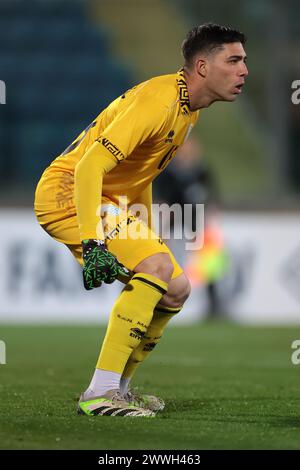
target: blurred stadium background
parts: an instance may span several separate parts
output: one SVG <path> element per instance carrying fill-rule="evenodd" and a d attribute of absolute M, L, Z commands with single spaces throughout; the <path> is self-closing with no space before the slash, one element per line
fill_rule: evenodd
<path fill-rule="evenodd" d="M 41 231 L 34 219 L 32 208 L 35 187 L 43 170 L 91 121 L 112 99 L 136 83 L 149 77 L 178 70 L 182 63 L 180 45 L 187 31 L 196 24 L 212 21 L 235 26 L 248 36 L 247 50 L 250 75 L 242 96 L 234 105 L 216 104 L 210 109 L 203 111 L 194 133 L 201 161 L 192 202 L 208 202 L 215 228 L 208 233 L 207 251 L 185 258 L 181 242 L 173 242 L 172 247 L 191 275 L 194 288 L 193 294 L 180 321 L 196 321 L 217 309 L 219 314 L 246 322 L 274 323 L 299 322 L 300 240 L 299 204 L 300 192 L 299 136 L 300 126 L 300 107 L 291 103 L 292 81 L 299 77 L 298 51 L 300 36 L 298 17 L 300 10 L 298 2 L 263 1 L 163 0 L 51 0 L 0 0 L 0 79 L 6 83 L 6 105 L 0 105 L 0 191 L 1 211 L 0 223 L 2 240 L 0 290 L 2 300 L 0 308 L 2 322 L 58 321 L 105 321 L 105 315 L 99 315 L 98 298 L 106 299 L 105 312 L 115 297 L 118 285 L 87 294 L 82 291 L 80 271 L 64 248 L 55 243 Z M 168 184 L 159 178 L 155 184 L 157 200 L 176 202 L 179 197 Z M 176 163 L 171 163 L 170 170 L 176 180 Z M 206 192 L 210 193 L 213 179 L 214 195 L 208 200 Z M 189 172 L 183 185 L 189 187 Z"/>

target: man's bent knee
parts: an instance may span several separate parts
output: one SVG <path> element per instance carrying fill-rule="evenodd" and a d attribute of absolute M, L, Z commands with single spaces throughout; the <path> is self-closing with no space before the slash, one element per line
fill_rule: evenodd
<path fill-rule="evenodd" d="M 166 306 L 173 308 L 181 307 L 190 295 L 191 290 L 191 286 L 189 281 L 185 275 L 181 273 L 181 275 L 174 279 L 169 282 L 168 291 L 161 299 L 160 303 Z"/>
<path fill-rule="evenodd" d="M 145 273 L 150 274 L 165 282 L 170 283 L 174 268 L 172 261 L 168 253 L 157 253 L 145 259 L 137 265 L 134 269 L 134 273 Z"/>

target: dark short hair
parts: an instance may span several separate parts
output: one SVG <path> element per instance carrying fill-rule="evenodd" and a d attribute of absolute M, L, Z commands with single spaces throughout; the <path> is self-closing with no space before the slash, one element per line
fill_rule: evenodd
<path fill-rule="evenodd" d="M 213 52 L 217 49 L 221 49 L 223 44 L 228 43 L 240 42 L 243 46 L 247 40 L 244 34 L 234 29 L 216 24 L 211 23 L 207 23 L 202 25 L 194 27 L 191 31 L 188 32 L 186 37 L 182 44 L 182 52 L 186 65 L 190 66 L 196 53 L 201 52 L 208 54 Z"/>

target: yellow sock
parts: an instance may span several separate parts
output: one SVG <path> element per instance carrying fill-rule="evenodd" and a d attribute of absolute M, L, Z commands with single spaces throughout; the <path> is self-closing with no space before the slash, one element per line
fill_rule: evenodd
<path fill-rule="evenodd" d="M 151 352 L 159 342 L 165 328 L 167 324 L 175 314 L 179 313 L 182 307 L 174 308 L 168 307 L 161 305 L 157 305 L 154 311 L 153 317 L 145 335 L 140 343 L 130 356 L 127 362 L 126 366 L 122 375 L 122 379 L 131 379 L 135 373 L 139 365 L 148 357 Z"/>
<path fill-rule="evenodd" d="M 97 364 L 95 368 L 116 372 L 122 374 L 129 357 L 134 349 L 138 346 L 146 332 L 152 319 L 154 307 L 159 302 L 161 298 L 167 291 L 167 283 L 149 274 L 139 273 L 134 275 L 130 281 L 124 288 L 114 305 L 111 313 L 106 334 Z"/>

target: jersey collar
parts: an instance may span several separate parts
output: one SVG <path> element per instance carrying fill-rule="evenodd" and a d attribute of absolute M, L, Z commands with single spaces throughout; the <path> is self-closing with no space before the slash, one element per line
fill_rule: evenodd
<path fill-rule="evenodd" d="M 182 68 L 177 72 L 177 76 L 176 81 L 178 85 L 179 93 L 179 98 L 181 109 L 182 114 L 187 115 L 191 113 L 190 109 L 190 105 L 188 91 L 186 81 L 184 75 L 184 69 Z"/>

